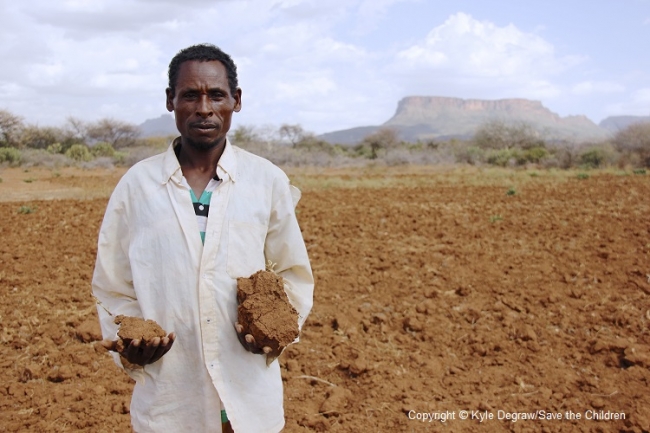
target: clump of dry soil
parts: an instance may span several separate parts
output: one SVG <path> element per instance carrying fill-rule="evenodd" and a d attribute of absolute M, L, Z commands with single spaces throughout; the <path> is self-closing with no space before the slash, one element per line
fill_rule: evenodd
<path fill-rule="evenodd" d="M 285 347 L 295 340 L 299 333 L 298 324 L 298 313 L 290 303 L 285 291 L 282 277 L 271 271 L 259 271 L 247 278 L 238 278 L 237 282 L 238 288 L 237 296 L 238 302 L 238 321 L 244 328 L 244 332 L 253 336 L 257 344 L 263 347 L 267 346 L 272 349 L 268 359 L 273 359 L 282 352 Z"/>
<path fill-rule="evenodd" d="M 150 319 L 146 320 L 142 318 L 120 315 L 115 318 L 115 323 L 120 325 L 118 332 L 118 352 L 122 352 L 130 343 L 133 339 L 139 339 L 145 343 L 153 340 L 156 338 L 163 338 L 167 335 L 164 329 L 156 322 Z"/>

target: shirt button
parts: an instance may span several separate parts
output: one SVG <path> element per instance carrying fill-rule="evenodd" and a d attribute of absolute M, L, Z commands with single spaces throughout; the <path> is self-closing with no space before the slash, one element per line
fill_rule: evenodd
<path fill-rule="evenodd" d="M 207 280 L 208 279 L 208 275 L 207 274 L 203 274 L 202 277 L 203 279 Z"/>
<path fill-rule="evenodd" d="M 204 210 L 204 206 L 202 205 L 200 205 L 198 206 L 199 210 Z"/>
<path fill-rule="evenodd" d="M 214 365 L 212 362 L 210 365 L 211 370 L 212 369 L 214 369 Z"/>
<path fill-rule="evenodd" d="M 213 320 L 209 318 L 206 320 L 209 325 L 212 321 Z"/>

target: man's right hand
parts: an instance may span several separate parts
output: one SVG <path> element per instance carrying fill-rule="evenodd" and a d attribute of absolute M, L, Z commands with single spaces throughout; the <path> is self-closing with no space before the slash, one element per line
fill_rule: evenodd
<path fill-rule="evenodd" d="M 118 351 L 118 340 L 104 340 L 99 343 L 108 350 L 117 352 L 130 363 L 142 366 L 153 363 L 157 361 L 170 350 L 176 337 L 173 332 L 162 339 L 158 337 L 147 343 L 137 339 L 132 340 L 129 345 Z"/>

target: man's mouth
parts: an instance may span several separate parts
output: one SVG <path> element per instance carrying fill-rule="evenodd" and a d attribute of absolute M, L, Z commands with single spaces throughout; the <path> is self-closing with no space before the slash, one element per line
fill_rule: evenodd
<path fill-rule="evenodd" d="M 213 130 L 218 128 L 218 125 L 215 123 L 200 123 L 196 122 L 198 123 L 192 123 L 190 126 L 193 128 L 205 131 Z"/>

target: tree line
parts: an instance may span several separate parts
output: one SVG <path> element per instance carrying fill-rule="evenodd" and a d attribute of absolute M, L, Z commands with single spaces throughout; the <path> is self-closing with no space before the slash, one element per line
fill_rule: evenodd
<path fill-rule="evenodd" d="M 409 142 L 401 139 L 397 130 L 382 128 L 352 145 L 332 144 L 307 131 L 300 124 L 284 124 L 279 127 L 241 125 L 232 130 L 229 136 L 234 144 L 267 158 L 279 165 L 346 166 L 373 164 L 399 165 L 404 164 L 436 164 L 459 163 L 503 166 L 576 167 L 594 168 L 608 166 L 650 167 L 650 123 L 637 123 L 619 131 L 609 139 L 598 142 L 576 143 L 553 139 L 526 123 L 510 123 L 498 120 L 485 122 L 470 139 L 426 139 Z M 107 118 L 90 123 L 70 116 L 62 127 L 40 126 L 26 123 L 22 118 L 4 110 L 0 110 L 0 163 L 42 165 L 54 165 L 101 160 L 103 164 L 131 165 L 139 160 L 164 150 L 171 137 L 141 138 L 138 126 L 125 122 Z"/>

